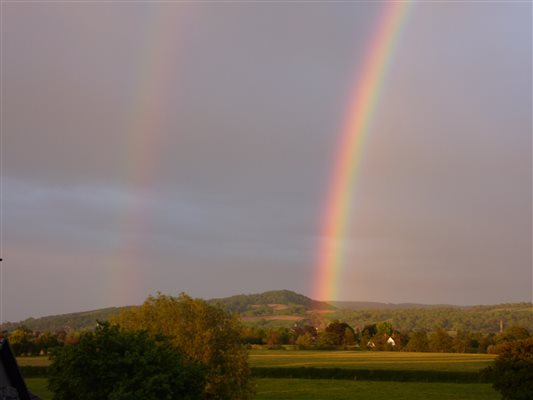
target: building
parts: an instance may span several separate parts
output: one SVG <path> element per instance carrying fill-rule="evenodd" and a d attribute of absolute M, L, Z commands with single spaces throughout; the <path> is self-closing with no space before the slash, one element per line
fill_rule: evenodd
<path fill-rule="evenodd" d="M 30 393 L 27 388 L 23 377 L 18 367 L 16 359 L 6 338 L 0 339 L 0 400 L 40 400 L 38 397 Z"/>

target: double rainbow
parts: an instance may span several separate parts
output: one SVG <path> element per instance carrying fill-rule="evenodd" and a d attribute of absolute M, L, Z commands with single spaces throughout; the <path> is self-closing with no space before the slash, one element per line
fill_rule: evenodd
<path fill-rule="evenodd" d="M 314 281 L 314 298 L 321 300 L 335 300 L 339 293 L 339 279 L 343 262 L 343 243 L 346 235 L 354 192 L 366 138 L 371 129 L 379 97 L 383 91 L 384 83 L 400 34 L 411 5 L 410 1 L 384 3 L 383 13 L 369 44 L 369 49 L 364 59 L 363 68 L 358 76 L 349 105 L 345 123 L 341 133 L 329 190 L 323 225 Z"/>

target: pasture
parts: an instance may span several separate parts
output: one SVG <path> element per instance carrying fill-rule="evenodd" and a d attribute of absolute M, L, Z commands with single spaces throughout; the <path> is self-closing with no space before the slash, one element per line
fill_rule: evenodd
<path fill-rule="evenodd" d="M 281 378 L 255 378 L 256 396 L 253 400 L 350 400 L 354 399 L 367 400 L 393 399 L 397 400 L 497 400 L 501 396 L 487 383 L 406 382 L 323 379 L 291 379 L 285 376 Z M 252 368 L 294 368 L 309 367 L 329 369 L 336 368 L 355 370 L 398 371 L 432 371 L 457 373 L 464 372 L 475 373 L 492 362 L 495 356 L 480 354 L 412 353 L 396 352 L 315 351 L 280 350 L 252 350 L 250 354 L 250 364 Z M 52 398 L 46 386 L 48 381 L 44 378 L 27 378 L 28 388 L 45 400 Z M 48 357 L 22 357 L 17 359 L 21 366 L 44 366 L 49 365 Z"/>
<path fill-rule="evenodd" d="M 377 382 L 326 380 L 287 379 L 257 379 L 257 393 L 255 400 L 374 400 L 500 400 L 499 394 L 493 390 L 490 384 L 471 384 L 408 382 Z"/>
<path fill-rule="evenodd" d="M 257 394 L 254 400 L 351 400 L 388 400 L 392 399 L 399 400 L 500 400 L 499 394 L 493 390 L 489 384 L 472 384 L 405 382 L 365 382 L 295 379 L 256 379 Z M 27 383 L 30 390 L 45 400 L 52 400 L 52 395 L 47 388 L 47 380 L 43 378 L 28 378 Z"/>
<path fill-rule="evenodd" d="M 436 353 L 382 352 L 340 351 L 310 351 L 288 350 L 251 350 L 249 357 L 250 367 L 301 367 L 336 368 L 390 370 L 427 370 L 476 372 L 488 366 L 494 359 L 494 355 L 480 354 Z M 50 362 L 48 357 L 20 357 L 16 359 L 20 366 L 47 366 Z"/>
<path fill-rule="evenodd" d="M 284 368 L 292 367 L 341 368 L 376 370 L 442 371 L 461 372 L 476 372 L 488 366 L 495 359 L 494 355 L 480 354 L 436 353 L 380 352 L 342 351 L 297 351 L 269 350 L 251 350 L 250 355 L 250 366 L 255 367 Z"/>

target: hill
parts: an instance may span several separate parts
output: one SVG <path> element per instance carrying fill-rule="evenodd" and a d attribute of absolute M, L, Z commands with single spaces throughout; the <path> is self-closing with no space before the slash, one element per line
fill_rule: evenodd
<path fill-rule="evenodd" d="M 466 330 L 471 332 L 498 333 L 501 320 L 505 328 L 515 325 L 524 327 L 533 333 L 533 309 L 531 303 L 521 303 L 475 306 L 468 307 L 444 305 L 396 304 L 372 302 L 332 302 L 331 304 L 314 300 L 289 290 L 279 290 L 255 294 L 239 295 L 223 298 L 207 300 L 210 304 L 218 305 L 234 313 L 238 313 L 246 324 L 267 327 L 292 326 L 295 321 L 306 319 L 315 327 L 333 320 L 340 320 L 360 329 L 367 325 L 390 320 L 396 329 L 403 331 L 421 329 L 429 331 L 439 326 L 449 330 Z M 93 328 L 97 320 L 104 321 L 115 317 L 123 308 L 111 307 L 104 309 L 27 319 L 22 321 L 3 323 L 0 330 L 10 331 L 22 324 L 33 331 L 69 331 Z"/>
<path fill-rule="evenodd" d="M 318 310 L 334 310 L 337 308 L 329 303 L 313 300 L 303 295 L 289 290 L 279 290 L 275 291 L 269 291 L 258 294 L 237 295 L 225 298 L 215 299 L 208 300 L 209 303 L 219 305 L 231 312 L 247 315 L 279 314 L 280 315 L 303 314 L 309 311 Z"/>
<path fill-rule="evenodd" d="M 431 304 L 409 303 L 388 303 L 376 302 L 354 301 L 331 301 L 329 303 L 340 309 L 357 310 L 385 309 L 397 309 L 420 308 L 424 309 L 445 308 L 466 308 L 465 306 L 461 306 L 442 304 Z"/>
<path fill-rule="evenodd" d="M 117 315 L 123 309 L 128 307 L 111 307 L 102 309 L 80 312 L 56 315 L 52 315 L 39 318 L 30 318 L 17 322 L 7 322 L 2 324 L 2 330 L 10 331 L 14 329 L 18 326 L 24 326 L 34 331 L 46 331 L 55 332 L 63 330 L 67 331 L 74 331 L 94 328 L 96 321 L 106 321 Z"/>

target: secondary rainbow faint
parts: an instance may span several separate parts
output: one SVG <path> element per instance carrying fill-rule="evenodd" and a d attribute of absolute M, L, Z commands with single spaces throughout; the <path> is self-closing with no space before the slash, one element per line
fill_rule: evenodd
<path fill-rule="evenodd" d="M 180 29 L 177 17 L 183 13 L 182 9 L 159 4 L 142 4 L 145 14 L 144 35 L 138 45 L 137 59 L 132 68 L 132 83 L 129 116 L 124 122 L 126 137 L 119 162 L 121 177 L 125 183 L 124 191 L 126 195 L 116 222 L 118 232 L 115 245 L 115 253 L 111 261 L 110 272 L 106 278 L 107 291 L 115 303 L 130 304 L 141 291 L 142 282 L 146 279 L 150 271 L 148 258 L 145 254 L 145 239 L 149 234 L 153 208 L 150 203 L 162 144 L 169 133 L 165 130 L 165 122 L 170 116 L 169 103 L 171 81 L 176 74 L 176 53 L 179 47 Z"/>
<path fill-rule="evenodd" d="M 379 98 L 383 91 L 384 82 L 401 32 L 412 5 L 411 1 L 391 2 L 382 3 L 382 11 L 368 45 L 368 50 L 363 59 L 362 68 L 358 68 L 358 72 L 339 139 L 337 151 L 331 177 L 320 236 L 321 240 L 315 268 L 314 287 L 314 298 L 320 300 L 338 300 L 340 281 L 343 264 L 344 245 L 350 218 L 350 213 L 365 140 L 371 129 Z"/>

